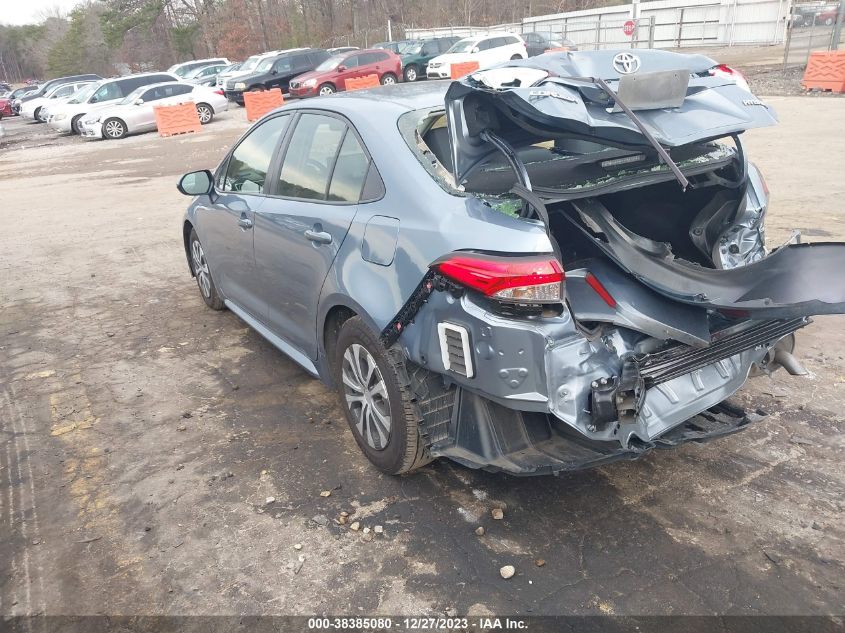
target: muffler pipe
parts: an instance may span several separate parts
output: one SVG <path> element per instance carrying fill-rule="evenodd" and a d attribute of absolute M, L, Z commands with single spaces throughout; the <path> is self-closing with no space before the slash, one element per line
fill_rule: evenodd
<path fill-rule="evenodd" d="M 779 347 L 775 352 L 773 360 L 775 364 L 783 367 L 791 376 L 807 375 L 808 371 L 803 366 L 797 358 L 789 351 Z"/>

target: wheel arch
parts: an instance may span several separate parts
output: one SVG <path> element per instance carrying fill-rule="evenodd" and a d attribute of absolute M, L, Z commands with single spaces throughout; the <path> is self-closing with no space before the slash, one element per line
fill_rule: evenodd
<path fill-rule="evenodd" d="M 335 294 L 324 299 L 318 314 L 317 332 L 318 336 L 318 360 L 317 364 L 320 377 L 326 385 L 333 386 L 331 364 L 335 349 L 335 344 L 342 325 L 349 319 L 356 316 L 360 317 L 376 336 L 380 336 L 380 330 L 373 319 L 362 306 L 347 296 L 340 294 Z"/>
<path fill-rule="evenodd" d="M 190 236 L 194 227 L 190 220 L 185 219 L 183 223 L 183 243 L 185 251 L 186 259 L 191 276 L 194 277 L 193 267 L 191 266 L 190 243 Z"/>

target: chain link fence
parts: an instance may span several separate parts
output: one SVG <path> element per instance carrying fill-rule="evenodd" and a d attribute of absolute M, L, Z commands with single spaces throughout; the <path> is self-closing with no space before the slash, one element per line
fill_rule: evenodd
<path fill-rule="evenodd" d="M 824 51 L 845 48 L 845 39 L 841 30 L 837 31 L 836 25 L 839 8 L 838 4 L 813 3 L 794 4 L 789 22 L 784 50 L 783 66 L 784 70 L 790 67 L 806 65 L 811 53 L 815 51 Z"/>

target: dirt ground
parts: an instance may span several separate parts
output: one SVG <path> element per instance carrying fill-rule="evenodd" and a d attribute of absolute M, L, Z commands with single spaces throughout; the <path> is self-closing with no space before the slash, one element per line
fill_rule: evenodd
<path fill-rule="evenodd" d="M 721 441 L 652 454 L 646 459 L 553 478 L 521 478 L 477 472 L 440 460 L 411 477 L 393 478 L 376 473 L 358 450 L 332 394 L 230 313 L 207 310 L 187 269 L 181 241 L 181 217 L 188 202 L 174 187 L 181 172 L 213 166 L 248 124 L 238 108 L 195 135 L 161 139 L 152 134 L 111 143 L 54 137 L 41 126 L 5 119 L 0 153 L 0 614 L 467 614 L 844 614 L 845 566 L 843 439 L 845 392 L 845 317 L 821 317 L 798 335 L 798 353 L 811 375 L 755 378 L 736 399 L 769 415 L 746 431 Z M 845 240 L 845 135 L 845 99 L 771 97 L 782 125 L 745 134 L 748 152 L 766 174 L 771 194 L 769 244 L 784 242 L 794 227 L 810 241 Z M 363 527 L 384 526 L 372 541 L 335 521 L 344 510 Z M 503 581 L 498 568 L 514 564 L 517 576 Z M 490 509 L 506 504 L 503 521 L 491 520 Z"/>

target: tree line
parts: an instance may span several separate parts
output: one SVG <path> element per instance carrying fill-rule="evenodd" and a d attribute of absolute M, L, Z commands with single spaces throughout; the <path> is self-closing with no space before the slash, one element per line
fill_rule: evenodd
<path fill-rule="evenodd" d="M 44 79 L 71 74 L 94 73 L 106 76 L 166 68 L 178 61 L 220 55 L 236 61 L 260 51 L 307 46 L 328 47 L 345 45 L 366 46 L 388 39 L 388 19 L 391 23 L 393 39 L 403 38 L 405 28 L 472 25 L 481 27 L 520 21 L 524 17 L 620 3 L 624 0 L 85 0 L 66 16 L 50 15 L 35 24 L 20 26 L 0 25 L 0 79 L 17 82 L 30 78 Z"/>

